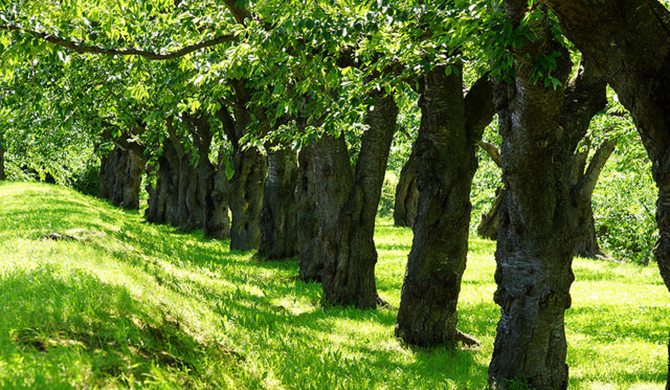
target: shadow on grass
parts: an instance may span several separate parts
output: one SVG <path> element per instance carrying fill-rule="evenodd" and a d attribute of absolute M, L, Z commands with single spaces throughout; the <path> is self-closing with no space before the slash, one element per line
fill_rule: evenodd
<path fill-rule="evenodd" d="M 32 361 L 42 360 L 46 362 L 40 375 L 54 371 L 51 386 L 61 375 L 57 357 L 69 353 L 73 356 L 84 356 L 96 381 L 101 382 L 121 381 L 127 385 L 134 385 L 128 380 L 140 383 L 151 376 L 152 368 L 157 366 L 180 375 L 197 375 L 201 366 L 198 361 L 203 355 L 216 358 L 224 365 L 234 361 L 239 356 L 217 344 L 207 344 L 196 340 L 182 330 L 179 323 L 164 313 L 158 316 L 134 300 L 126 289 L 104 283 L 94 276 L 81 270 L 65 272 L 53 264 L 31 271 L 19 271 L 7 274 L 0 280 L 0 307 L 5 308 L 1 314 L 0 341 L 3 345 L 0 353 L 6 356 L 2 360 L 11 361 L 11 355 L 35 356 Z M 1 387 L 9 388 L 26 379 L 3 376 L 0 381 L 8 381 Z M 54 356 L 53 361 L 48 360 L 50 355 Z"/>
<path fill-rule="evenodd" d="M 211 311 L 239 348 L 234 348 L 264 364 L 267 371 L 273 371 L 288 388 L 369 388 L 374 386 L 409 388 L 445 388 L 448 381 L 460 388 L 481 388 L 485 386 L 486 365 L 478 363 L 478 350 L 408 350 L 392 336 L 397 312 L 390 310 L 361 310 L 350 308 L 331 308 L 325 311 L 321 306 L 321 285 L 295 280 L 297 261 L 264 261 L 252 258 L 252 253 L 228 251 L 228 242 L 202 240 L 202 232 L 178 232 L 170 227 L 139 223 L 138 213 L 118 211 L 102 201 L 86 198 L 64 189 L 21 194 L 21 204 L 0 211 L 0 222 L 23 217 L 21 232 L 31 232 L 28 238 L 36 238 L 47 232 L 81 229 L 104 233 L 101 239 L 66 245 L 86 245 L 105 254 L 98 259 L 130 265 L 117 272 L 134 272 L 129 278 L 154 279 L 158 285 Z M 133 298 L 126 288 L 108 284 L 97 276 L 83 271 L 64 275 L 56 265 L 48 268 L 5 275 L 0 281 L 0 290 L 16 292 L 2 297 L 4 308 L 20 301 L 25 303 L 4 314 L 5 337 L 17 352 L 32 354 L 49 354 L 65 348 L 79 351 L 88 359 L 95 375 L 101 377 L 142 377 L 154 364 L 178 372 L 199 372 L 199 356 L 220 356 L 223 363 L 232 361 L 230 352 L 218 346 L 203 345 L 183 330 L 176 318 L 182 318 L 163 306 L 149 307 Z M 487 312 L 483 306 L 470 308 L 473 319 Z M 51 227 L 44 227 L 44 221 L 51 221 Z M 400 279 L 391 287 L 400 288 Z"/>

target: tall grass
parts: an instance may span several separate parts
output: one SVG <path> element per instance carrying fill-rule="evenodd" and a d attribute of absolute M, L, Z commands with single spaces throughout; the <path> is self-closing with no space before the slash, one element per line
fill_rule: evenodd
<path fill-rule="evenodd" d="M 484 389 L 499 312 L 493 301 L 494 243 L 473 238 L 461 295 L 459 328 L 482 341 L 479 347 L 454 351 L 411 349 L 393 337 L 396 311 L 389 309 L 365 310 L 321 307 L 321 286 L 296 280 L 297 261 L 266 262 L 249 253 L 228 251 L 228 243 L 204 240 L 200 233 L 182 233 L 168 227 L 145 224 L 138 213 L 120 211 L 103 202 L 57 186 L 20 183 L 0 183 L 0 388 L 67 389 L 71 388 L 248 389 Z M 573 286 L 573 306 L 566 315 L 572 389 L 662 389 L 667 361 L 666 351 L 670 298 L 655 269 L 633 265 L 575 260 L 576 281 Z M 377 273 L 380 296 L 398 306 L 405 261 L 411 245 L 411 231 L 381 219 L 375 236 L 380 256 Z M 43 235 L 55 232 L 70 235 L 79 240 L 57 241 L 39 239 Z"/>

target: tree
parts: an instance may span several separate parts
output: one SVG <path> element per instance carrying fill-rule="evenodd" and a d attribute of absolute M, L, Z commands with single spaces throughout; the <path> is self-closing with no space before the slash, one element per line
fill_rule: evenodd
<path fill-rule="evenodd" d="M 560 121 L 566 82 L 572 67 L 568 52 L 554 37 L 547 13 L 541 10 L 530 10 L 526 1 L 504 1 L 504 19 L 499 28 L 512 29 L 516 41 L 509 48 L 514 71 L 498 76 L 495 95 L 502 139 L 503 179 L 506 191 L 500 210 L 500 228 L 496 253 L 497 265 L 495 279 L 498 286 L 493 299 L 501 308 L 501 318 L 498 323 L 493 355 L 489 369 L 489 384 L 494 389 L 510 389 L 518 381 L 537 388 L 566 389 L 568 384 L 568 368 L 565 362 L 567 346 L 564 329 L 564 312 L 570 305 L 569 289 L 574 277 L 571 269 L 573 236 L 567 213 L 570 204 L 569 189 L 565 182 L 572 150 L 563 137 Z"/>
<path fill-rule="evenodd" d="M 670 29 L 668 25 L 670 13 L 661 2 L 653 0 L 608 0 L 600 2 L 570 0 L 566 1 L 544 0 L 545 4 L 556 14 L 566 35 L 589 61 L 593 62 L 605 79 L 617 93 L 622 103 L 630 112 L 652 163 L 652 174 L 659 190 L 656 214 L 660 237 L 654 251 L 664 283 L 670 290 L 670 201 L 670 146 L 670 119 L 666 114 L 670 109 L 667 92 L 670 87 L 670 79 L 666 76 L 670 70 Z M 670 389 L 670 374 L 665 389 Z"/>
<path fill-rule="evenodd" d="M 418 199 L 419 193 L 416 185 L 417 165 L 417 160 L 415 150 L 415 145 L 413 145 L 411 153 L 406 163 L 402 168 L 395 194 L 394 209 L 393 217 L 395 226 L 405 226 L 409 227 L 413 226 L 417 211 Z"/>
<path fill-rule="evenodd" d="M 259 253 L 269 259 L 281 259 L 295 256 L 297 248 L 297 233 L 296 216 L 297 208 L 295 196 L 295 192 L 298 179 L 298 160 L 296 151 L 289 147 L 283 146 L 276 149 L 270 145 L 268 155 L 268 174 L 265 184 L 263 203 L 263 207 L 260 214 L 260 221 L 261 235 L 259 247 Z"/>
<path fill-rule="evenodd" d="M 575 230 L 575 237 L 573 255 L 587 258 L 606 257 L 598 244 L 591 198 L 601 172 L 605 164 L 614 150 L 615 142 L 606 138 L 595 149 L 590 162 L 588 158 L 592 148 L 590 138 L 587 134 L 591 118 L 606 107 L 606 85 L 599 73 L 591 63 L 583 62 L 581 66 L 566 89 L 561 112 L 560 125 L 565 134 L 565 138 L 574 152 L 570 160 L 568 174 L 566 180 L 572 198 L 569 211 L 571 223 Z M 496 191 L 496 198 L 489 212 L 483 216 L 477 229 L 480 236 L 496 239 L 498 232 L 498 212 L 504 196 L 504 187 L 499 187 Z M 489 154 L 500 168 L 502 167 L 498 148 L 483 141 L 480 145 Z"/>
<path fill-rule="evenodd" d="M 413 149 L 416 159 L 418 199 L 417 215 L 413 226 L 414 238 L 407 265 L 395 332 L 397 336 L 410 344 L 428 347 L 443 344 L 452 348 L 456 346 L 457 336 L 457 305 L 462 276 L 466 265 L 471 205 L 469 197 L 473 177 L 477 168 L 476 151 L 484 129 L 493 117 L 492 86 L 487 77 L 480 79 L 465 96 L 462 90 L 462 67 L 437 66 L 422 78 L 420 104 L 422 112 L 419 134 Z"/>

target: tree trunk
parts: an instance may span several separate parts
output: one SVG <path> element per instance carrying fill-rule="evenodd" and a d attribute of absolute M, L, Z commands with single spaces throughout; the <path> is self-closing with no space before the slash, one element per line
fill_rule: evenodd
<path fill-rule="evenodd" d="M 268 259 L 280 259 L 294 257 L 296 253 L 297 234 L 296 229 L 296 202 L 295 193 L 298 176 L 298 164 L 296 151 L 288 147 L 283 147 L 277 150 L 268 152 L 268 175 L 265 184 L 263 204 L 260 216 L 261 239 L 258 252 Z"/>
<path fill-rule="evenodd" d="M 331 304 L 347 305 L 352 304 L 360 308 L 376 308 L 379 299 L 376 289 L 374 270 L 377 259 L 377 253 L 373 239 L 376 214 L 380 199 L 387 161 L 396 127 L 398 108 L 392 96 L 378 90 L 374 90 L 369 94 L 375 103 L 367 112 L 366 121 L 369 128 L 363 135 L 353 180 L 346 204 L 339 212 L 335 220 L 324 220 L 323 224 L 321 245 L 323 249 L 324 259 L 323 289 L 326 301 Z M 348 153 L 341 153 L 333 158 L 348 159 Z"/>
<path fill-rule="evenodd" d="M 403 166 L 396 189 L 394 207 L 394 225 L 401 227 L 409 227 L 413 226 L 417 212 L 419 192 L 417 188 L 416 180 L 417 172 L 417 161 L 415 149 L 416 145 L 413 145 L 411 154 L 406 164 Z"/>
<path fill-rule="evenodd" d="M 230 219 L 228 213 L 228 209 L 229 189 L 230 185 L 226 173 L 226 167 L 223 149 L 219 150 L 219 159 L 216 171 L 213 180 L 213 189 L 211 196 L 214 206 L 214 210 L 208 223 L 208 228 L 212 233 L 212 237 L 219 239 L 230 238 Z"/>
<path fill-rule="evenodd" d="M 487 213 L 482 213 L 480 222 L 477 228 L 477 232 L 480 237 L 496 240 L 498 235 L 499 227 L 499 212 L 500 206 L 504 197 L 504 188 L 500 185 L 495 192 L 496 197 L 490 209 Z"/>
<path fill-rule="evenodd" d="M 532 59 L 545 54 L 560 52 L 553 76 L 565 83 L 571 67 L 569 52 L 553 40 L 546 18 L 534 22 L 535 41 L 526 40 L 522 48 L 515 49 L 514 77 L 510 83 L 496 85 L 496 99 L 502 140 L 503 180 L 506 189 L 500 212 L 500 228 L 496 253 L 497 267 L 494 277 L 498 286 L 493 299 L 501 308 L 501 318 L 498 324 L 492 360 L 489 369 L 489 385 L 494 389 L 513 389 L 523 384 L 538 389 L 566 389 L 568 384 L 567 349 L 564 327 L 564 312 L 570 305 L 569 289 L 574 277 L 571 269 L 573 237 L 567 211 L 570 202 L 569 189 L 564 180 L 572 151 L 565 143 L 559 123 L 564 92 L 563 87 L 547 88 L 533 82 L 531 66 L 524 66 L 521 59 L 527 56 Z M 527 11 L 527 2 L 507 0 L 504 8 L 510 21 L 519 20 Z"/>
<path fill-rule="evenodd" d="M 223 239 L 229 237 L 229 220 L 227 214 L 227 204 L 223 194 L 228 192 L 220 187 L 226 183 L 216 183 L 225 178 L 225 165 L 223 175 L 218 177 L 217 167 L 210 161 L 211 143 L 214 135 L 209 121 L 209 117 L 201 114 L 196 116 L 187 116 L 191 133 L 198 155 L 196 166 L 198 180 L 191 181 L 198 184 L 198 196 L 196 209 L 201 215 L 200 224 L 205 237 L 216 239 Z"/>
<path fill-rule="evenodd" d="M 128 209 L 139 209 L 139 201 L 142 177 L 144 172 L 145 162 L 144 158 L 134 150 L 130 148 L 125 148 L 116 144 L 108 156 L 101 157 L 101 165 L 98 178 L 100 189 L 99 197 L 110 201 L 113 205 L 122 207 Z"/>
<path fill-rule="evenodd" d="M 592 206 L 592 194 L 600 174 L 605 164 L 614 150 L 615 142 L 605 140 L 598 148 L 587 168 L 585 170 L 585 162 L 588 150 L 573 155 L 571 167 L 573 172 L 567 182 L 571 185 L 572 205 L 569 209 L 569 215 L 575 234 L 575 240 L 573 248 L 573 255 L 588 258 L 603 258 L 607 257 L 598 244 Z"/>
<path fill-rule="evenodd" d="M 607 106 L 606 85 L 600 74 L 591 63 L 582 60 L 579 71 L 566 88 L 561 111 L 560 127 L 564 134 L 562 138 L 566 148 L 575 151 L 569 160 L 566 181 L 570 189 L 571 201 L 568 214 L 575 235 L 573 255 L 592 258 L 605 256 L 598 244 L 591 201 L 593 192 L 601 171 L 614 149 L 614 142 L 604 141 L 586 167 L 589 151 L 588 147 L 582 151 L 577 150 L 579 143 L 585 139 L 592 117 Z M 504 190 L 501 186 L 496 192 L 496 199 L 489 213 L 483 215 L 477 230 L 481 237 L 496 239 L 499 226 L 499 207 L 502 202 Z M 502 164 L 496 147 L 482 142 L 480 144 L 501 168 Z"/>
<path fill-rule="evenodd" d="M 264 184 L 268 171 L 267 158 L 258 147 L 250 147 L 246 149 L 235 151 L 233 156 L 234 174 L 230 181 L 229 205 L 233 216 L 231 231 L 231 239 L 230 246 L 231 250 L 240 250 L 247 251 L 259 248 L 261 231 L 259 219 L 262 206 Z"/>
<path fill-rule="evenodd" d="M 227 180 L 223 163 L 218 169 L 209 159 L 213 134 L 208 116 L 198 115 L 185 115 L 182 122 L 186 130 L 190 133 L 196 156 L 184 146 L 180 137 L 172 123 L 168 122 L 168 137 L 162 144 L 162 155 L 158 158 L 159 163 L 155 187 L 148 186 L 149 206 L 145 214 L 147 221 L 155 223 L 167 223 L 182 230 L 202 229 L 206 238 L 223 239 L 229 236 L 229 219 L 227 213 Z"/>
<path fill-rule="evenodd" d="M 145 213 L 145 217 L 148 222 L 165 224 L 169 224 L 175 226 L 179 218 L 174 215 L 179 213 L 178 202 L 179 193 L 178 189 L 179 177 L 179 157 L 171 142 L 164 142 L 162 148 L 162 153 L 158 160 L 158 168 L 155 188 L 147 185 L 147 190 L 149 194 L 149 198 L 148 202 L 149 206 Z"/>
<path fill-rule="evenodd" d="M 414 236 L 412 248 L 409 255 L 395 331 L 396 335 L 408 344 L 428 347 L 443 345 L 454 349 L 457 339 L 457 305 L 461 282 L 466 263 L 471 205 L 469 197 L 474 174 L 477 168 L 476 150 L 484 128 L 493 116 L 492 86 L 488 79 L 483 79 L 476 83 L 466 101 L 463 96 L 461 70 L 446 75 L 444 66 L 438 66 L 423 77 L 422 92 L 419 103 L 422 113 L 418 137 L 414 146 L 416 161 L 417 186 L 419 194 L 417 216 L 413 225 Z M 468 129 L 468 114 L 482 116 L 489 119 L 474 121 L 480 125 Z"/>
<path fill-rule="evenodd" d="M 344 136 L 336 138 L 328 134 L 323 134 L 320 139 L 312 142 L 301 150 L 299 156 L 300 170 L 298 184 L 296 191 L 300 278 L 307 281 L 322 281 L 324 270 L 324 255 L 322 243 L 325 234 L 324 227 L 335 224 L 340 213 L 348 201 L 353 181 L 353 174 L 349 158 L 349 154 Z"/>
<path fill-rule="evenodd" d="M 659 240 L 655 248 L 655 254 L 661 274 L 666 285 L 670 290 L 670 115 L 670 100 L 668 93 L 670 86 L 670 12 L 657 0 L 606 0 L 597 2 L 570 0 L 544 0 L 558 17 L 566 35 L 579 49 L 584 57 L 595 64 L 605 79 L 617 93 L 622 104 L 630 111 L 652 163 L 652 174 L 659 190 L 656 215 L 659 232 Z M 670 370 L 665 388 L 670 390 Z"/>

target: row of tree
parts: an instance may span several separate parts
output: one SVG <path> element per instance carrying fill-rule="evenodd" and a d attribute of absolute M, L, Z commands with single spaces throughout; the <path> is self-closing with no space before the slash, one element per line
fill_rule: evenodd
<path fill-rule="evenodd" d="M 373 237 L 375 216 L 402 100 L 418 93 L 421 122 L 409 161 L 400 180 L 396 202 L 397 221 L 413 226 L 414 237 L 403 284 L 395 335 L 416 346 L 454 345 L 465 336 L 457 330 L 457 302 L 466 262 L 471 209 L 470 194 L 483 132 L 497 112 L 501 137 L 500 158 L 504 185 L 498 202 L 495 300 L 502 308 L 489 375 L 491 388 L 508 389 L 522 381 L 533 388 L 567 388 L 566 344 L 563 316 L 570 303 L 572 256 L 599 254 L 590 201 L 598 176 L 615 145 L 604 141 L 587 165 L 588 152 L 580 148 L 592 117 L 606 105 L 606 84 L 611 85 L 633 117 L 652 162 L 659 195 L 657 218 L 661 234 L 655 253 L 664 279 L 670 288 L 669 222 L 670 172 L 665 90 L 670 51 L 670 12 L 657 0 L 545 1 L 508 0 L 483 2 L 457 1 L 424 2 L 340 1 L 330 4 L 271 0 L 252 4 L 231 0 L 192 3 L 178 1 L 88 2 L 81 0 L 55 6 L 38 2 L 5 2 L 2 12 L 3 104 L 14 109 L 1 114 L 8 128 L 63 128 L 71 138 L 93 139 L 101 156 L 99 195 L 122 207 L 139 208 L 142 173 L 149 174 L 147 220 L 186 229 L 201 228 L 208 238 L 230 238 L 231 249 L 256 250 L 271 260 L 299 256 L 301 278 L 321 281 L 327 303 L 372 308 L 384 303 L 376 293 L 374 270 L 377 258 Z M 578 67 L 569 49 L 573 43 L 582 54 Z"/>

